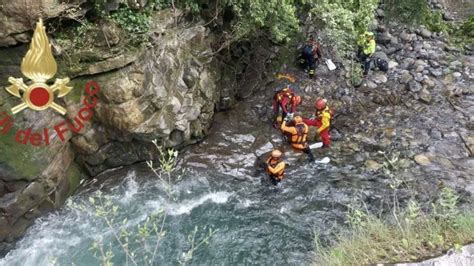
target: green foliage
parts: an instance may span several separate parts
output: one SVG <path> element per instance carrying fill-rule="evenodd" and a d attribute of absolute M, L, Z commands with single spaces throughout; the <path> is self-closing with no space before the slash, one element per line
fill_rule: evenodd
<path fill-rule="evenodd" d="M 368 216 L 366 212 L 361 208 L 354 206 L 349 206 L 349 210 L 346 215 L 347 223 L 351 226 L 349 227 L 356 228 L 362 226 L 362 227 L 366 225 L 369 217 Z"/>
<path fill-rule="evenodd" d="M 315 239 L 316 265 L 363 265 L 381 263 L 393 263 L 405 261 L 417 261 L 423 258 L 440 255 L 448 249 L 453 248 L 459 250 L 461 246 L 474 240 L 474 214 L 461 213 L 457 206 L 458 198 L 452 189 L 444 188 L 433 206 L 433 212 L 423 212 L 419 203 L 413 200 L 409 201 L 408 205 L 403 211 L 392 210 L 393 219 L 375 216 L 361 209 L 350 208 L 348 212 L 348 222 L 351 226 L 349 234 L 341 234 L 336 237 L 337 243 L 331 247 L 323 247 L 318 238 Z"/>
<path fill-rule="evenodd" d="M 432 205 L 433 207 L 435 217 L 442 219 L 453 219 L 457 215 L 459 211 L 457 208 L 457 206 L 459 198 L 452 189 L 445 187 L 447 188 L 443 188 L 437 201 Z"/>
<path fill-rule="evenodd" d="M 383 0 L 382 3 L 385 8 L 385 19 L 389 21 L 396 21 L 412 25 L 423 22 L 430 11 L 426 0 Z"/>
<path fill-rule="evenodd" d="M 461 25 L 460 30 L 461 34 L 462 34 L 469 38 L 473 38 L 474 40 L 474 15 L 472 15 Z"/>
<path fill-rule="evenodd" d="M 123 29 L 128 33 L 135 35 L 147 33 L 150 28 L 150 12 L 142 11 L 138 10 L 134 10 L 127 7 L 124 7 L 111 14 L 110 18 L 119 25 Z"/>
<path fill-rule="evenodd" d="M 451 24 L 443 20 L 442 12 L 438 11 L 432 11 L 430 10 L 424 14 L 422 22 L 430 31 L 437 32 L 443 32 L 450 33 L 452 26 Z"/>
<path fill-rule="evenodd" d="M 161 182 L 164 187 L 167 194 L 171 200 L 175 195 L 174 191 L 172 188 L 172 173 L 174 172 L 178 156 L 178 152 L 172 149 L 169 149 L 165 151 L 163 147 L 158 144 L 157 140 L 154 140 L 153 142 L 159 154 L 159 166 L 155 167 L 153 161 L 147 161 L 147 165 L 149 168 Z M 180 177 L 176 178 L 179 179 Z"/>
<path fill-rule="evenodd" d="M 296 2 L 298 1 L 286 0 L 282 1 L 274 0 L 229 0 L 225 2 L 225 6 L 231 6 L 237 18 L 234 22 L 233 29 L 238 40 L 255 34 L 262 28 L 268 29 L 276 41 L 281 42 L 289 41 L 291 36 L 299 30 L 299 21 L 296 14 L 297 9 Z"/>
<path fill-rule="evenodd" d="M 378 0 L 369 0 L 365 1 L 351 0 L 319 0 L 315 1 L 310 1 L 311 7 L 312 7 L 310 13 L 318 20 L 322 21 L 324 25 L 324 31 L 330 40 L 332 45 L 340 55 L 344 55 L 349 51 L 353 51 L 356 40 L 359 35 L 368 30 L 369 26 L 374 20 L 374 10 L 377 8 Z"/>

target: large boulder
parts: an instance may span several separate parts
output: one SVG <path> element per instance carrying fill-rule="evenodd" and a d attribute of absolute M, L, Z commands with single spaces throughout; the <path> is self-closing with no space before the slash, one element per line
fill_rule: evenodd
<path fill-rule="evenodd" d="M 163 10 L 157 16 L 154 26 L 156 33 L 162 34 L 160 38 L 156 39 L 152 47 L 130 57 L 135 59 L 132 63 L 109 71 L 108 67 L 95 69 L 95 72 L 108 72 L 98 75 L 93 79 L 101 85 L 100 101 L 97 107 L 93 125 L 72 140 L 80 163 L 84 165 L 90 175 L 95 175 L 106 169 L 156 158 L 156 154 L 152 140 L 157 139 L 165 147 L 182 147 L 196 142 L 202 138 L 209 129 L 220 95 L 217 85 L 219 72 L 213 61 L 209 33 L 203 26 L 185 27 L 175 25 L 174 20 L 168 19 L 172 12 Z M 74 82 L 81 83 L 83 78 L 77 78 Z"/>
<path fill-rule="evenodd" d="M 24 43 L 29 42 L 35 22 L 40 18 L 46 19 L 56 17 L 67 10 L 78 6 L 86 0 L 78 0 L 73 3 L 64 3 L 67 1 L 43 0 L 33 0 L 11 1 L 4 0 L 6 1 L 0 1 L 0 47 L 6 47 L 15 45 L 19 43 Z M 74 14 L 77 16 L 82 17 L 84 9 Z M 73 12 L 69 13 L 70 16 Z"/>
<path fill-rule="evenodd" d="M 152 46 L 133 47 L 118 54 L 103 52 L 97 47 L 88 52 L 88 58 L 98 58 L 74 68 L 77 64 L 70 65 L 57 58 L 59 69 L 55 78 L 70 77 L 73 90 L 66 96 L 55 101 L 67 108 L 66 118 L 52 110 L 38 112 L 27 109 L 12 116 L 9 110 L 20 103 L 19 99 L 8 94 L 4 89 L 0 89 L 0 120 L 4 119 L 3 110 L 14 120 L 14 124 L 5 135 L 0 125 L 0 250 L 21 235 L 36 217 L 61 205 L 87 174 L 94 175 L 111 168 L 127 165 L 140 161 L 157 158 L 156 150 L 151 141 L 155 139 L 167 147 L 180 147 L 201 140 L 209 129 L 220 94 L 216 82 L 220 71 L 214 65 L 209 33 L 204 27 L 176 25 L 173 11 L 163 11 L 156 14 L 150 34 L 156 37 Z M 8 14 L 8 18 L 14 15 L 19 17 L 6 21 L 2 15 L 0 25 L 0 44 L 12 45 L 17 44 L 16 33 L 30 31 L 36 17 L 28 17 L 23 13 L 26 9 L 20 4 L 45 5 L 56 1 L 11 1 L 3 6 L 0 15 Z M 93 109 L 94 115 L 76 135 L 67 134 L 63 142 L 54 132 L 53 127 L 68 118 L 73 121 L 82 106 L 85 85 L 90 79 L 100 83 L 99 105 Z M 8 85 L 8 77 L 23 77 L 19 67 L 29 45 L 17 45 L 0 51 L 0 84 L 2 88 Z M 48 127 L 50 134 L 50 144 L 34 147 L 30 144 L 21 144 L 14 139 L 17 131 L 30 129 L 36 134 Z M 115 44 L 119 39 L 110 39 L 116 32 L 112 27 L 107 34 L 109 44 Z M 76 54 L 87 54 L 81 50 Z M 138 1 L 141 5 L 147 1 Z"/>

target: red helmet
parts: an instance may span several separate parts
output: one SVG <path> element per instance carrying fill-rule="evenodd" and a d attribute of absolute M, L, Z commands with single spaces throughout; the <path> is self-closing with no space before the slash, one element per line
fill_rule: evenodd
<path fill-rule="evenodd" d="M 318 110 L 322 110 L 326 108 L 327 100 L 325 99 L 318 99 L 315 103 L 315 108 Z"/>
<path fill-rule="evenodd" d="M 293 103 L 297 106 L 301 104 L 302 100 L 300 96 L 296 95 L 293 97 Z"/>

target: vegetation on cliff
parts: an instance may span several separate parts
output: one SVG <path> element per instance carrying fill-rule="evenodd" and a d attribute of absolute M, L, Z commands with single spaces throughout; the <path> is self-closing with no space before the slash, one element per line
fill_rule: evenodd
<path fill-rule="evenodd" d="M 460 210 L 458 206 L 459 197 L 450 188 L 444 188 L 439 197 L 430 207 L 431 211 L 424 211 L 417 201 L 413 200 L 408 203 L 407 207 L 402 209 L 395 207 L 385 216 L 372 214 L 363 208 L 351 208 L 348 214 L 347 219 L 349 226 L 349 231 L 336 237 L 335 244 L 330 247 L 323 247 L 319 239 L 315 238 L 315 247 L 316 251 L 315 260 L 318 265 L 363 265 L 381 263 L 395 263 L 421 260 L 441 255 L 453 246 L 455 250 L 459 250 L 463 244 L 470 243 L 474 238 L 474 216 L 470 213 L 466 213 Z"/>

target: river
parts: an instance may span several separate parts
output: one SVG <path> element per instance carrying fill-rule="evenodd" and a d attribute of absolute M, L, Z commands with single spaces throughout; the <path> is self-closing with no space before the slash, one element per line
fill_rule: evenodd
<path fill-rule="evenodd" d="M 190 236 L 197 227 L 195 244 L 204 238 L 211 227 L 214 233 L 208 242 L 198 247 L 186 262 L 193 265 L 238 264 L 257 264 L 270 265 L 307 264 L 312 263 L 315 233 L 319 234 L 323 241 L 329 241 L 343 226 L 348 205 L 359 200 L 364 201 L 369 209 L 380 210 L 391 201 L 390 179 L 381 172 L 368 171 L 361 166 L 366 158 L 376 158 L 376 144 L 366 144 L 364 149 L 372 149 L 374 153 L 362 152 L 348 152 L 343 147 L 355 145 L 348 140 L 344 145 L 335 143 L 336 149 L 324 152 L 320 150 L 315 152 L 316 159 L 327 155 L 333 160 L 327 165 L 307 164 L 303 154 L 295 154 L 283 144 L 279 132 L 271 128 L 269 119 L 271 111 L 269 105 L 262 105 L 271 99 L 272 91 L 268 90 L 238 104 L 232 111 L 216 114 L 214 126 L 205 140 L 181 151 L 177 168 L 180 179 L 172 182 L 173 197 L 167 197 L 164 186 L 144 164 L 137 165 L 112 171 L 98 177 L 95 184 L 90 181 L 58 211 L 38 219 L 25 236 L 7 256 L 0 260 L 0 265 L 49 265 L 55 262 L 61 265 L 94 265 L 100 263 L 91 249 L 95 242 L 101 240 L 106 250 L 111 249 L 114 255 L 111 259 L 114 264 L 121 265 L 126 263 L 126 259 L 113 235 L 123 228 L 133 231 L 149 217 L 160 210 L 167 214 L 163 228 L 167 232 L 159 244 L 154 262 L 159 265 L 175 265 L 185 260 L 184 254 L 191 249 Z M 265 181 L 262 171 L 256 171 L 256 160 L 274 147 L 283 148 L 291 162 L 281 186 L 275 187 Z M 97 195 L 99 191 L 118 207 L 114 222 L 110 226 L 94 214 L 94 206 L 88 199 Z M 391 106 L 367 114 L 364 119 L 379 122 L 384 112 L 394 112 Z M 139 262 L 148 253 L 137 243 L 131 241 L 129 246 Z M 312 99 L 305 102 L 302 111 L 310 113 Z M 421 187 L 424 182 L 434 186 L 429 179 L 416 180 L 417 187 Z M 408 198 L 408 192 L 399 194 L 401 200 Z M 421 197 L 429 195 L 420 188 Z M 74 205 L 81 205 L 85 208 L 81 211 Z M 415 175 L 404 170 L 407 176 Z M 411 171 L 420 171 L 414 166 Z M 386 116 L 388 122 L 393 116 Z"/>

